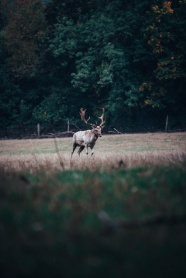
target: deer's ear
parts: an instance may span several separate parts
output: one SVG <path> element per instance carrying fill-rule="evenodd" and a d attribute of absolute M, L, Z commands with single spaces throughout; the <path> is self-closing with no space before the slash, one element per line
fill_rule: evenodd
<path fill-rule="evenodd" d="M 102 129 L 106 126 L 102 125 L 104 126 L 101 126 L 101 130 Z"/>

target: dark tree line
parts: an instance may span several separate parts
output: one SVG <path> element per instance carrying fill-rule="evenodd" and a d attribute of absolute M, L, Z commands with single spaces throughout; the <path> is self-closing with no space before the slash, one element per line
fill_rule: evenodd
<path fill-rule="evenodd" d="M 38 122 L 44 127 L 54 130 L 60 130 L 62 121 L 69 121 L 80 126 L 79 111 L 80 107 L 87 108 L 88 114 L 96 118 L 100 112 L 100 107 L 106 107 L 107 129 L 116 128 L 124 132 L 136 130 L 160 130 L 164 128 L 166 115 L 169 115 L 171 129 L 184 129 L 186 125 L 185 101 L 186 75 L 186 28 L 186 0 L 167 1 L 157 0 L 150 1 L 142 0 L 127 1 L 123 0 L 50 0 L 46 1 L 38 0 L 0 0 L 0 128 L 5 131 L 16 126 L 35 126 Z"/>

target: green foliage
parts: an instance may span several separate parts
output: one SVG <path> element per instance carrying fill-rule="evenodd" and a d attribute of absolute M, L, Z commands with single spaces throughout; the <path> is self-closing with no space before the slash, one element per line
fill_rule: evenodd
<path fill-rule="evenodd" d="M 42 42 L 45 35 L 46 23 L 44 17 L 44 13 L 43 4 L 41 0 L 35 0 L 23 1 L 17 0 L 9 3 L 9 12 L 7 22 L 5 29 L 5 37 L 7 49 L 10 55 L 9 62 L 13 75 L 14 75 L 20 78 L 27 78 L 33 77 L 36 73 L 41 61 L 40 61 L 42 54 L 40 51 L 40 46 Z"/>
<path fill-rule="evenodd" d="M 60 95 L 54 94 L 52 94 L 47 98 L 42 101 L 39 106 L 36 107 L 33 111 L 33 119 L 37 122 L 42 124 L 42 126 L 47 126 L 52 125 L 50 126 L 57 124 L 61 122 L 61 119 L 64 119 L 66 114 L 67 108 L 67 106 L 62 97 L 60 99 Z"/>
<path fill-rule="evenodd" d="M 109 94 L 115 98 L 116 91 L 122 92 L 120 97 L 124 105 L 128 105 L 130 106 L 137 105 L 141 96 L 134 72 L 131 80 L 127 80 L 131 73 L 129 67 L 131 56 L 129 49 L 131 46 L 133 29 L 137 29 L 137 24 L 133 27 L 133 21 L 131 12 L 126 12 L 126 14 L 119 10 L 119 6 L 115 11 L 115 18 L 108 7 L 108 13 L 103 14 L 98 12 L 90 18 L 86 18 L 84 21 L 77 23 L 64 17 L 59 24 L 56 25 L 55 35 L 50 48 L 55 58 L 57 58 L 59 66 L 62 70 L 71 71 L 71 82 L 74 88 L 78 89 L 88 97 L 93 95 L 95 105 L 102 103 L 102 105 L 106 105 Z M 127 22 L 129 26 L 125 26 Z M 107 108 L 110 110 L 109 104 Z"/>
<path fill-rule="evenodd" d="M 183 1 L 156 1 L 147 12 L 147 18 L 145 30 L 145 37 L 154 57 L 154 67 L 151 72 L 150 70 L 151 76 L 148 81 L 142 84 L 141 89 L 142 91 L 147 90 L 148 94 L 147 98 L 145 102 L 148 105 L 167 108 L 176 104 L 178 99 L 175 93 L 177 89 L 178 79 L 180 83 L 185 77 L 185 67 L 184 63 L 185 59 L 185 43 L 186 39 L 184 30 L 185 26 L 185 21 L 184 17 L 186 6 Z"/>
<path fill-rule="evenodd" d="M 35 0 L 23 1 L 19 0 L 13 1 L 1 0 L 1 12 L 0 16 L 1 28 L 0 56 L 4 58 L 0 67 L 1 77 L 1 93 L 5 96 L 1 97 L 2 117 L 3 127 L 12 122 L 13 117 L 16 125 L 24 121 L 31 124 L 40 121 L 46 125 L 52 126 L 65 119 L 77 119 L 79 108 L 84 107 L 93 113 L 98 108 L 105 107 L 107 115 L 107 126 L 117 125 L 120 130 L 124 130 L 124 123 L 130 126 L 134 123 L 132 114 L 136 113 L 141 118 L 141 111 L 150 111 L 158 119 L 158 111 L 162 110 L 162 114 L 169 114 L 176 118 L 183 118 L 185 107 L 185 48 L 185 22 L 186 2 L 181 0 L 169 1 L 154 0 L 150 2 L 145 0 L 141 1 L 137 0 L 129 1 L 114 0 L 96 1 L 55 0 L 47 1 Z"/>
<path fill-rule="evenodd" d="M 0 119 L 0 127 L 3 128 L 6 126 L 9 126 L 13 124 L 13 122 L 17 120 L 19 113 L 19 108 L 18 110 L 20 96 L 21 94 L 19 87 L 15 85 L 10 76 L 8 69 L 7 57 L 8 57 L 6 49 L 4 40 L 3 33 L 4 32 L 0 31 L 0 62 L 1 60 L 0 67 Z"/>

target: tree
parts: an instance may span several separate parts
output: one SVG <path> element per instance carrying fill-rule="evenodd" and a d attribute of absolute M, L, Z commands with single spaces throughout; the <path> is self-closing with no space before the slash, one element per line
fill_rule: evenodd
<path fill-rule="evenodd" d="M 132 39 L 132 31 L 126 24 L 127 16 L 122 14 L 118 5 L 114 19 L 113 17 L 113 12 L 110 6 L 108 8 L 109 13 L 104 14 L 99 11 L 89 18 L 85 18 L 84 21 L 78 23 L 64 16 L 56 26 L 54 37 L 50 42 L 50 49 L 52 54 L 56 61 L 61 72 L 70 73 L 71 84 L 81 92 L 82 96 L 86 97 L 89 103 L 94 106 L 106 104 L 108 95 L 111 90 L 116 92 L 116 88 L 123 92 L 123 95 L 126 101 L 127 95 L 124 94 L 125 89 L 128 85 L 126 81 L 128 76 L 128 68 L 130 60 L 130 55 L 128 52 L 129 45 Z"/>
<path fill-rule="evenodd" d="M 186 0 L 169 1 L 154 0 L 150 1 L 144 0 L 105 0 L 101 1 L 93 0 L 45 0 L 24 0 L 0 0 L 1 5 L 0 14 L 0 21 L 1 25 L 0 36 L 0 87 L 1 91 L 0 102 L 2 114 L 1 119 L 1 126 L 24 123 L 35 125 L 38 121 L 45 127 L 55 128 L 60 127 L 62 120 L 78 121 L 79 107 L 87 108 L 91 115 L 102 107 L 106 107 L 107 126 L 116 126 L 122 130 L 131 130 L 132 126 L 141 124 L 151 126 L 149 118 L 154 122 L 160 115 L 174 114 L 177 119 L 185 110 L 185 80 L 186 66 L 185 59 L 186 39 L 185 26 Z"/>
<path fill-rule="evenodd" d="M 186 48 L 185 21 L 186 4 L 185 1 L 154 1 L 150 9 L 147 13 L 146 28 L 145 26 L 144 34 L 154 59 L 153 68 L 151 68 L 149 79 L 143 82 L 140 87 L 141 91 L 146 94 L 145 104 L 155 106 L 162 108 L 168 108 L 176 105 L 178 99 L 178 95 L 183 92 L 183 85 L 186 74 L 185 61 L 186 55 L 185 46 Z M 182 92 L 178 92 L 179 88 L 177 83 L 181 83 Z"/>
<path fill-rule="evenodd" d="M 6 5 L 7 15 L 7 24 L 5 28 L 5 37 L 7 50 L 9 54 L 9 64 L 13 75 L 20 78 L 29 78 L 36 75 L 38 69 L 41 64 L 42 55 L 41 48 L 42 42 L 45 36 L 46 24 L 44 14 L 44 5 L 42 0 L 30 0 L 26 1 L 18 0 L 14 0 L 16 1 L 10 2 Z"/>

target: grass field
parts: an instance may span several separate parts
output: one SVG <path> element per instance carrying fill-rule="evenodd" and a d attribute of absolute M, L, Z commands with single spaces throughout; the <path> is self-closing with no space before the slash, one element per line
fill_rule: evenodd
<path fill-rule="evenodd" d="M 133 134 L 104 136 L 98 140 L 95 149 L 95 156 L 87 159 L 85 151 L 79 159 L 76 151 L 71 161 L 72 138 L 31 140 L 10 140 L 0 141 L 0 259 L 1 277 L 108 277 L 185 277 L 186 271 L 186 133 L 148 133 L 146 134 Z"/>
<path fill-rule="evenodd" d="M 186 153 L 186 133 L 149 133 L 145 134 L 131 134 L 108 136 L 104 136 L 96 142 L 94 157 L 87 159 L 85 151 L 82 154 L 80 160 L 77 153 L 74 153 L 72 161 L 70 161 L 70 156 L 72 149 L 72 138 L 68 138 L 56 139 L 57 145 L 57 151 L 56 148 L 55 139 L 16 140 L 10 140 L 0 141 L 0 165 L 5 168 L 18 170 L 29 169 L 31 170 L 45 167 L 49 170 L 61 169 L 60 163 L 62 160 L 65 169 L 79 169 L 88 168 L 89 170 L 97 168 L 101 168 L 116 167 L 121 164 L 126 167 L 143 166 L 151 164 L 152 165 L 164 165 L 182 163 Z"/>

